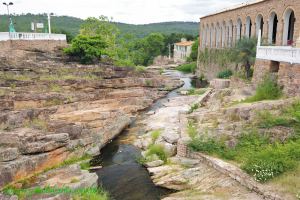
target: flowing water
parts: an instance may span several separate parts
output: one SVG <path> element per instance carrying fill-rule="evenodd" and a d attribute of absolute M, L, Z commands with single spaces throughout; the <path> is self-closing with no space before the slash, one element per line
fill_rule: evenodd
<path fill-rule="evenodd" d="M 104 148 L 101 151 L 101 155 L 95 158 L 92 162 L 94 164 L 99 164 L 104 168 L 97 170 L 97 174 L 99 177 L 99 184 L 110 193 L 112 199 L 117 200 L 157 200 L 173 191 L 157 187 L 153 183 L 147 171 L 143 166 L 136 162 L 136 158 L 140 157 L 140 150 L 133 145 L 134 140 L 139 136 L 146 133 L 143 126 L 140 122 L 147 117 L 146 113 L 149 111 L 155 111 L 163 106 L 163 103 L 174 97 L 178 96 L 178 89 L 171 92 L 165 97 L 157 101 L 147 110 L 139 115 L 135 121 L 133 121 L 130 127 L 122 132 L 119 136 Z M 180 89 L 191 89 L 191 78 L 188 76 L 176 71 L 171 70 L 167 70 L 164 75 L 181 79 L 185 83 Z"/>

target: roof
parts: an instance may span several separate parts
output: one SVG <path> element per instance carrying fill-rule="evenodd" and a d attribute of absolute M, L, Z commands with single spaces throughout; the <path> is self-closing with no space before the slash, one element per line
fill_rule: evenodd
<path fill-rule="evenodd" d="M 252 5 L 266 1 L 268 0 L 250 0 L 252 1 L 248 1 L 244 3 L 240 4 L 227 8 L 221 10 L 210 14 L 205 16 L 201 17 L 201 19 L 204 18 L 218 14 L 226 12 L 237 9 L 248 6 Z"/>
<path fill-rule="evenodd" d="M 175 43 L 175 45 L 180 46 L 189 46 L 193 45 L 194 41 L 185 41 L 183 42 Z"/>

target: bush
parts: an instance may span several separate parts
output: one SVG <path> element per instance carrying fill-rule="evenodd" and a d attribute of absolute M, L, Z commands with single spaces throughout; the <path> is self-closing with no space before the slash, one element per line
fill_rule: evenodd
<path fill-rule="evenodd" d="M 265 100 L 274 100 L 279 99 L 282 95 L 282 91 L 280 87 L 278 85 L 276 81 L 269 76 L 266 76 L 262 83 L 260 83 L 257 87 L 256 92 L 254 96 L 250 97 L 243 101 L 244 102 L 249 102 L 247 103 L 253 102 Z"/>
<path fill-rule="evenodd" d="M 255 179 L 260 182 L 265 182 L 285 172 L 295 169 L 300 160 L 300 139 L 293 140 L 289 140 L 284 144 L 280 143 L 270 144 L 270 138 L 261 135 L 255 132 L 253 132 L 248 134 L 244 134 L 238 138 L 238 142 L 236 146 L 231 149 L 227 147 L 223 141 L 210 138 L 207 139 L 203 138 L 194 138 L 189 144 L 189 146 L 192 150 L 206 153 L 218 156 L 222 158 L 227 159 L 234 160 L 242 164 L 242 168 L 248 173 L 254 176 Z"/>
<path fill-rule="evenodd" d="M 218 73 L 217 77 L 222 79 L 226 79 L 230 78 L 233 74 L 233 72 L 229 69 L 227 69 Z"/>
<path fill-rule="evenodd" d="M 167 160 L 167 156 L 168 157 L 166 152 L 165 151 L 163 146 L 162 145 L 158 145 L 154 144 L 155 145 L 150 146 L 146 154 L 146 157 L 153 155 L 157 155 L 160 159 L 161 160 L 165 162 L 166 164 Z"/>
<path fill-rule="evenodd" d="M 184 64 L 177 67 L 176 70 L 186 73 L 195 73 L 197 66 L 196 62 L 191 62 L 193 63 Z"/>
<path fill-rule="evenodd" d="M 79 59 L 81 63 L 86 64 L 92 63 L 96 60 L 100 60 L 102 55 L 105 53 L 105 49 L 107 46 L 107 44 L 104 39 L 100 36 L 90 36 L 78 35 L 77 37 L 73 39 L 70 47 L 63 49 L 66 54 Z"/>

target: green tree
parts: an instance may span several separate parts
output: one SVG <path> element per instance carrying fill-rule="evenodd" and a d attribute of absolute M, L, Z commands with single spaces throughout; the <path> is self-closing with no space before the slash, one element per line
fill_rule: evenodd
<path fill-rule="evenodd" d="M 80 33 L 81 35 L 90 36 L 101 36 L 106 43 L 107 45 L 107 49 L 106 53 L 112 58 L 115 58 L 116 54 L 116 44 L 117 38 L 120 32 L 118 28 L 116 26 L 108 17 L 104 16 L 100 16 L 99 18 L 89 17 L 91 18 L 86 19 L 82 25 L 81 24 Z"/>
<path fill-rule="evenodd" d="M 247 73 L 247 78 L 251 77 L 250 76 L 250 74 L 251 64 L 252 66 L 255 62 L 256 56 L 256 52 L 257 42 L 256 38 L 242 38 L 236 45 L 234 51 L 236 52 L 235 56 L 236 55 L 234 59 L 235 59 L 237 63 L 241 63 L 244 65 L 246 73 Z"/>
<path fill-rule="evenodd" d="M 192 49 L 191 54 L 188 59 L 188 61 L 197 61 L 198 53 L 199 39 L 200 38 L 197 38 L 192 46 Z"/>
<path fill-rule="evenodd" d="M 132 55 L 134 63 L 137 65 L 142 65 L 147 66 L 151 64 L 156 56 L 162 55 L 163 50 L 165 45 L 164 44 L 164 37 L 162 34 L 158 33 L 153 33 L 142 39 L 136 41 L 133 49 L 134 49 L 133 55 Z"/>
<path fill-rule="evenodd" d="M 95 36 L 91 36 L 79 35 L 75 38 L 74 38 L 72 42 L 70 47 L 64 49 L 64 52 L 69 55 L 75 58 L 75 59 L 79 59 L 80 63 L 87 64 L 95 62 L 101 60 L 101 56 L 105 54 L 107 46 L 108 46 L 106 42 L 100 35 Z"/>

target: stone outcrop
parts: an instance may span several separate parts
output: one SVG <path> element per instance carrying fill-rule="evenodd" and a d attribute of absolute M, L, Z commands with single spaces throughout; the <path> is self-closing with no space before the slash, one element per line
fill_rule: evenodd
<path fill-rule="evenodd" d="M 63 161 L 73 156 L 80 156 L 87 153 L 95 154 L 129 125 L 139 112 L 150 106 L 154 101 L 166 95 L 169 91 L 182 85 L 179 80 L 165 77 L 156 72 L 139 72 L 129 67 L 117 67 L 106 64 L 90 65 L 83 65 L 67 62 L 60 53 L 47 53 L 16 50 L 14 56 L 4 54 L 0 64 L 0 159 L 0 188 L 6 184 L 26 177 L 58 164 Z"/>

